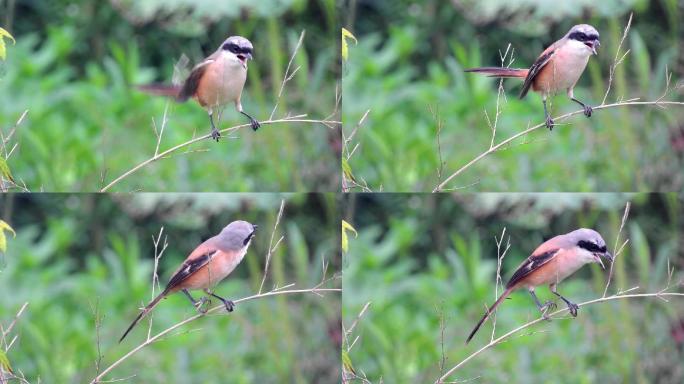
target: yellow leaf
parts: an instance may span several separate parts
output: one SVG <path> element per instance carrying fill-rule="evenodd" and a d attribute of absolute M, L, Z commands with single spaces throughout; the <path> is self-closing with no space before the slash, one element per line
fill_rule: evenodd
<path fill-rule="evenodd" d="M 12 40 L 13 44 L 15 43 L 15 40 L 11 34 L 4 29 L 0 27 L 0 59 L 5 59 L 6 55 L 6 51 L 4 39 L 6 37 Z"/>
<path fill-rule="evenodd" d="M 348 240 L 347 231 L 349 231 L 353 232 L 355 237 L 359 236 L 358 235 L 357 232 L 354 228 L 354 227 L 344 220 L 342 220 L 342 248 L 344 252 L 347 252 L 348 248 Z"/>
<path fill-rule="evenodd" d="M 5 221 L 1 220 L 0 221 L 0 252 L 4 253 L 5 251 L 6 253 L 6 242 L 5 231 L 8 231 L 12 233 L 15 238 L 16 234 L 12 227 L 8 225 Z"/>
<path fill-rule="evenodd" d="M 0 349 L 0 379 L 2 379 L 2 371 L 13 373 L 12 369 L 11 368 L 10 363 L 4 351 Z"/>
<path fill-rule="evenodd" d="M 0 176 L 4 177 L 4 178 L 14 182 L 10 169 L 7 163 L 6 159 L 0 156 Z"/>
<path fill-rule="evenodd" d="M 346 61 L 348 57 L 348 48 L 347 39 L 352 39 L 356 45 L 357 41 L 358 42 L 354 35 L 345 28 L 342 28 L 342 32 L 341 36 L 342 44 L 341 43 L 342 57 L 344 61 Z"/>

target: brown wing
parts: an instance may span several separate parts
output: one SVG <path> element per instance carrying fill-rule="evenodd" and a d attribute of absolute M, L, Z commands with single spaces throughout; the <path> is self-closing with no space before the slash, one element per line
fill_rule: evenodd
<path fill-rule="evenodd" d="M 510 279 L 505 288 L 510 288 L 517 284 L 521 280 L 531 273 L 531 272 L 536 270 L 550 261 L 557 255 L 561 248 L 556 248 L 538 254 L 534 254 L 529 257 L 519 266 Z"/>
<path fill-rule="evenodd" d="M 534 80 L 539 73 L 554 55 L 556 51 L 555 44 L 545 50 L 540 56 L 533 64 L 530 68 L 527 76 L 524 81 L 523 87 L 520 94 L 520 99 L 524 98 L 528 92 Z"/>
<path fill-rule="evenodd" d="M 177 97 L 177 101 L 184 102 L 189 98 L 194 96 L 196 92 L 200 82 L 208 65 L 214 61 L 211 57 L 209 57 L 194 67 L 190 74 L 184 83 Z"/>
<path fill-rule="evenodd" d="M 170 279 L 166 287 L 165 291 L 170 291 L 178 285 L 210 262 L 214 256 L 219 251 L 216 249 L 211 249 L 194 258 L 188 258 L 174 274 Z"/>

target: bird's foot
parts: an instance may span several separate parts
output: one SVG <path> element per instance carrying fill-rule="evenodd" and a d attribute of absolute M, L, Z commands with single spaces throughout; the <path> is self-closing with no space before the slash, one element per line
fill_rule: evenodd
<path fill-rule="evenodd" d="M 557 308 L 557 304 L 555 302 L 551 301 L 547 301 L 540 309 L 541 310 L 543 319 L 549 321 L 551 320 L 548 314 L 549 312 L 553 311 Z"/>
<path fill-rule="evenodd" d="M 591 117 L 593 110 L 593 108 L 592 107 L 588 105 L 584 105 L 584 113 L 587 118 Z"/>
<path fill-rule="evenodd" d="M 579 307 L 578 305 L 570 302 L 567 303 L 567 304 L 569 312 L 573 317 L 577 317 L 577 315 Z"/>
<path fill-rule="evenodd" d="M 552 120 L 551 116 L 547 116 L 546 119 L 545 124 L 546 122 L 546 127 L 551 131 L 553 129 L 554 123 L 553 118 Z"/>
<path fill-rule="evenodd" d="M 258 129 L 261 125 L 258 121 L 254 119 L 250 119 L 250 124 L 253 131 L 257 131 Z"/>
<path fill-rule="evenodd" d="M 228 312 L 232 312 L 234 309 L 235 305 L 233 301 L 229 300 L 224 300 L 223 302 L 227 311 Z"/>
<path fill-rule="evenodd" d="M 209 304 L 210 306 L 211 301 L 205 297 L 201 297 L 199 300 L 194 303 L 194 305 L 199 313 L 204 314 L 207 312 L 207 308 L 203 304 L 208 303 L 207 307 Z"/>
<path fill-rule="evenodd" d="M 215 128 L 212 128 L 211 133 L 211 135 L 212 139 L 218 142 L 221 135 L 219 131 Z"/>

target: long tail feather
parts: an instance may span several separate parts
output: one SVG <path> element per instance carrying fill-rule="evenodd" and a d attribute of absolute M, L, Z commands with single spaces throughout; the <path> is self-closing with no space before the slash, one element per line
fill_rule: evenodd
<path fill-rule="evenodd" d="M 149 84 L 145 85 L 141 85 L 137 86 L 137 89 L 145 93 L 146 93 L 158 96 L 164 96 L 173 98 L 177 100 L 181 90 L 180 86 L 169 85 L 163 84 Z M 181 101 L 186 101 L 184 100 L 178 100 Z"/>
<path fill-rule="evenodd" d="M 158 304 L 160 300 L 166 296 L 168 293 L 166 290 L 161 293 L 153 300 L 142 310 L 131 324 L 126 330 L 121 338 L 120 337 L 119 344 L 135 326 L 141 320 Z"/>
<path fill-rule="evenodd" d="M 501 67 L 481 67 L 475 68 L 466 69 L 465 72 L 483 73 L 491 77 L 514 78 L 526 78 L 529 71 L 528 69 L 509 68 Z"/>
<path fill-rule="evenodd" d="M 477 324 L 471 332 L 466 341 L 466 345 L 472 339 L 482 325 L 490 316 L 493 312 L 504 299 L 512 292 L 511 288 L 505 290 L 492 306 L 488 308 L 484 315 Z"/>

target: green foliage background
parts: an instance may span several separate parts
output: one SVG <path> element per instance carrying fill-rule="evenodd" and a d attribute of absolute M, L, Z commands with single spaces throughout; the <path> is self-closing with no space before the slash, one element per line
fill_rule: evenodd
<path fill-rule="evenodd" d="M 638 286 L 638 292 L 657 292 L 668 284 L 668 265 L 674 268 L 670 290 L 681 292 L 684 266 L 682 244 L 684 199 L 674 194 L 479 194 L 354 194 L 346 196 L 344 219 L 357 228 L 358 238 L 351 237 L 343 262 L 343 322 L 348 328 L 368 301 L 372 303 L 349 339 L 360 337 L 348 355 L 357 373 L 365 372 L 371 382 L 404 383 L 432 383 L 444 372 L 486 344 L 493 330 L 490 319 L 467 346 L 465 339 L 487 306 L 495 301 L 494 285 L 497 265 L 496 240 L 506 228 L 504 241 L 509 238 L 511 246 L 504 259 L 502 269 L 504 284 L 521 261 L 545 239 L 581 227 L 595 228 L 601 233 L 612 252 L 627 200 L 633 203 L 620 240 L 630 239 L 623 253 L 619 255 L 609 293 Z M 684 312 L 684 299 L 677 297 L 665 302 L 656 298 L 616 300 L 580 308 L 578 317 L 559 319 L 534 326 L 467 362 L 449 381 L 475 379 L 479 382 L 553 383 L 679 383 L 684 379 L 682 344 L 673 337 Z M 558 291 L 575 302 L 581 302 L 602 296 L 608 274 L 597 265 L 586 266 L 559 286 Z M 528 293 L 516 292 L 498 309 L 496 334 L 500 335 L 540 316 Z M 565 305 L 544 286 L 536 291 L 541 300 L 556 299 L 560 309 Z"/>
<path fill-rule="evenodd" d="M 165 284 L 173 271 L 194 247 L 233 220 L 243 219 L 259 225 L 259 231 L 247 255 L 235 272 L 217 287 L 218 294 L 233 300 L 257 293 L 263 274 L 263 267 L 281 199 L 285 199 L 285 210 L 274 239 L 286 237 L 272 257 L 265 290 L 292 283 L 299 289 L 311 288 L 322 280 L 322 260 L 329 262 L 327 278 L 340 270 L 339 245 L 339 215 L 334 194 L 303 195 L 169 194 L 102 195 L 16 194 L 0 196 L 1 215 L 18 233 L 11 241 L 0 268 L 0 322 L 6 326 L 24 302 L 30 303 L 11 335 L 19 336 L 7 355 L 15 372 L 22 372 L 30 382 L 73 383 L 88 382 L 95 376 L 99 337 L 102 358 L 99 367 L 104 368 L 144 341 L 148 322 L 143 320 L 120 345 L 118 339 L 137 313 L 137 308 L 150 300 L 154 250 L 152 239 L 163 227 L 169 245 L 160 262 L 159 273 L 161 284 Z M 133 377 L 132 382 L 251 383 L 255 382 L 322 383 L 339 382 L 340 342 L 340 293 L 327 293 L 322 297 L 314 295 L 282 295 L 238 304 L 233 314 L 220 313 L 200 319 L 132 356 L 104 379 Z M 171 295 L 154 310 L 152 332 L 158 332 L 196 313 L 184 295 Z M 333 280 L 327 287 L 341 287 L 341 280 Z M 101 325 L 96 333 L 96 312 Z"/>
<path fill-rule="evenodd" d="M 240 34 L 249 38 L 256 47 L 242 99 L 244 109 L 259 120 L 267 120 L 275 104 L 287 65 L 301 31 L 306 30 L 304 44 L 292 64 L 301 68 L 286 86 L 275 117 L 307 113 L 309 119 L 324 119 L 336 111 L 336 89 L 339 67 L 338 31 L 336 25 L 334 0 L 276 0 L 229 2 L 152 1 L 138 2 L 59 1 L 43 2 L 0 2 L 0 20 L 18 42 L 8 47 L 8 57 L 0 75 L 0 126 L 6 135 L 25 110 L 29 110 L 27 119 L 19 126 L 12 144 L 18 143 L 18 148 L 8 162 L 19 184 L 25 183 L 29 190 L 68 191 L 94 191 L 154 154 L 156 142 L 152 120 L 160 127 L 165 108 L 169 107 L 168 120 L 161 145 L 162 150 L 208 133 L 210 128 L 206 112 L 192 102 L 181 104 L 139 92 L 136 85 L 158 82 L 171 83 L 174 65 L 182 54 L 188 56 L 191 66 L 208 55 L 228 36 Z M 145 168 L 114 187 L 113 191 L 337 191 L 339 168 L 339 131 L 320 124 L 288 123 L 264 126 L 257 133 L 245 128 L 218 143 L 206 140 Z M 229 127 L 248 122 L 230 106 L 226 107 L 219 127 Z"/>
<path fill-rule="evenodd" d="M 593 56 L 575 91 L 576 97 L 593 105 L 600 104 L 608 84 L 609 71 L 630 12 L 634 13 L 632 28 L 623 46 L 631 51 L 618 69 L 607 102 L 638 97 L 643 101 L 656 100 L 664 93 L 666 69 L 672 73 L 671 86 L 681 85 L 684 72 L 681 17 L 684 3 L 676 0 L 585 1 L 501 0 L 477 1 L 362 1 L 348 0 L 343 24 L 359 39 L 358 45 L 352 45 L 342 73 L 344 133 L 349 136 L 367 110 L 371 111 L 349 146 L 360 145 L 348 163 L 356 178 L 365 181 L 372 190 L 397 191 L 430 191 L 449 175 L 489 148 L 491 135 L 484 112 L 493 120 L 496 110 L 497 80 L 463 72 L 464 68 L 501 65 L 500 56 L 509 44 L 516 54 L 512 67 L 529 67 L 542 50 L 564 34 L 573 24 L 588 23 L 596 26 L 602 36 L 598 56 Z M 633 106 L 596 111 L 590 120 L 579 114 L 565 121 L 551 132 L 542 128 L 471 167 L 449 184 L 447 188 L 468 187 L 466 191 L 679 191 L 684 185 L 684 129 L 684 107 L 671 106 L 667 109 Z M 505 80 L 505 94 L 496 137 L 500 141 L 543 121 L 543 109 L 540 96 L 532 93 L 522 100 L 517 98 L 521 81 Z M 562 93 L 552 99 L 552 115 L 556 116 L 580 109 Z M 683 102 L 681 88 L 667 98 Z M 437 140 L 439 121 L 442 159 L 439 154 Z"/>

